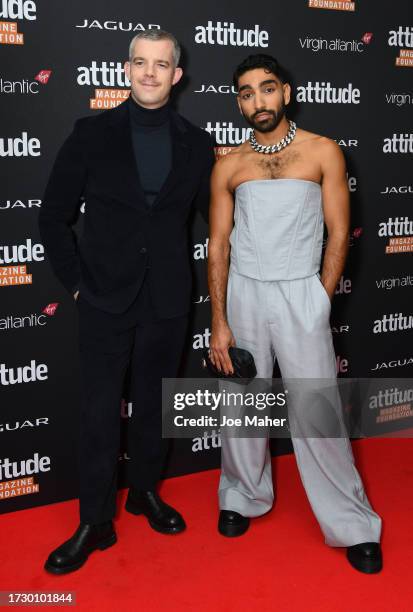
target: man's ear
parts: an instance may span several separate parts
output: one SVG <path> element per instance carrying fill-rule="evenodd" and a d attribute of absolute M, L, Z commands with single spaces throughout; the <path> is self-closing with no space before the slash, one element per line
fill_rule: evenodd
<path fill-rule="evenodd" d="M 291 88 L 290 84 L 286 83 L 283 85 L 284 101 L 285 105 L 288 105 L 291 99 Z"/>
<path fill-rule="evenodd" d="M 172 82 L 172 85 L 174 85 L 178 83 L 182 77 L 183 75 L 183 71 L 181 67 L 176 67 L 175 70 Z"/>
<path fill-rule="evenodd" d="M 124 63 L 124 67 L 125 73 L 129 81 L 130 81 L 130 63 L 131 62 L 127 61 Z"/>
<path fill-rule="evenodd" d="M 244 116 L 241 105 L 239 95 L 237 95 L 237 102 L 239 110 L 241 115 Z"/>

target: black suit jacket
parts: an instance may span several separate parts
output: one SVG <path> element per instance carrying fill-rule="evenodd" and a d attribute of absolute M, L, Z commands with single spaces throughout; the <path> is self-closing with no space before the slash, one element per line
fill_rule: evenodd
<path fill-rule="evenodd" d="M 84 298 L 97 308 L 114 313 L 124 312 L 136 296 L 144 278 L 145 268 L 149 266 L 149 281 L 153 304 L 160 318 L 169 318 L 187 313 L 190 307 L 191 281 L 187 225 L 191 207 L 195 203 L 207 222 L 208 218 L 210 172 L 214 163 L 213 142 L 209 135 L 173 111 L 171 120 L 172 140 L 172 169 L 154 203 L 150 208 L 146 202 L 137 171 L 132 142 L 128 104 L 124 103 L 114 109 L 77 121 L 73 131 L 58 153 L 45 193 L 39 220 L 40 232 L 49 259 L 56 275 L 71 294 L 78 289 Z M 81 195 L 86 201 L 83 233 L 78 245 L 72 227 L 78 211 Z"/>

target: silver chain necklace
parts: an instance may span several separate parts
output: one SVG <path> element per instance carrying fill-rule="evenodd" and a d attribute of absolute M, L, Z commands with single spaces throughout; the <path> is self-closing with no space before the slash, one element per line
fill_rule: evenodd
<path fill-rule="evenodd" d="M 295 136 L 297 127 L 295 122 L 289 120 L 290 126 L 288 132 L 285 137 L 280 140 L 279 142 L 272 145 L 267 145 L 267 146 L 259 144 L 256 139 L 254 129 L 251 133 L 249 139 L 250 144 L 253 150 L 259 153 L 270 154 L 278 152 L 285 148 L 289 144 L 291 143 Z"/>

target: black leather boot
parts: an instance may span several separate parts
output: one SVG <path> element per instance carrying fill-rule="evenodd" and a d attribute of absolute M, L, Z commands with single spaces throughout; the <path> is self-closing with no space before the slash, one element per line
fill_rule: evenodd
<path fill-rule="evenodd" d="M 135 515 L 143 514 L 147 518 L 150 525 L 154 530 L 164 534 L 176 534 L 182 532 L 186 527 L 183 517 L 173 508 L 162 501 L 159 495 L 154 491 L 138 491 L 131 488 L 124 508 L 129 512 Z"/>
<path fill-rule="evenodd" d="M 250 523 L 250 519 L 234 511 L 221 510 L 219 515 L 218 530 L 220 534 L 229 537 L 236 537 L 244 534 L 248 530 Z"/>
<path fill-rule="evenodd" d="M 79 569 L 87 560 L 90 553 L 97 549 L 104 550 L 116 543 L 117 538 L 111 521 L 95 525 L 81 523 L 72 537 L 52 552 L 49 556 L 44 566 L 47 571 L 54 574 L 65 574 Z"/>
<path fill-rule="evenodd" d="M 347 557 L 351 565 L 360 572 L 371 574 L 380 572 L 383 565 L 381 548 L 379 543 L 371 542 L 364 543 L 361 543 L 347 548 Z"/>

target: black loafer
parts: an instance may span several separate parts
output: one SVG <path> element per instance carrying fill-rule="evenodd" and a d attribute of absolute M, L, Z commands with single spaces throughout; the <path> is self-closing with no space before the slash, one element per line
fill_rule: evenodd
<path fill-rule="evenodd" d="M 250 524 L 250 519 L 234 511 L 222 510 L 220 512 L 218 524 L 218 530 L 220 534 L 229 537 L 235 537 L 243 535 L 248 529 Z"/>
<path fill-rule="evenodd" d="M 352 566 L 359 571 L 364 573 L 371 574 L 380 572 L 383 566 L 382 553 L 381 548 L 379 543 L 371 542 L 364 543 L 361 543 L 347 548 L 347 558 Z"/>
<path fill-rule="evenodd" d="M 150 525 L 154 530 L 164 534 L 176 534 L 185 530 L 186 525 L 182 516 L 173 508 L 164 502 L 155 491 L 138 491 L 130 488 L 127 500 L 124 508 L 129 512 L 135 515 L 139 515 L 143 514 L 147 518 Z"/>
<path fill-rule="evenodd" d="M 52 552 L 49 556 L 44 567 L 49 572 L 55 574 L 65 574 L 79 569 L 87 560 L 90 553 L 98 549 L 103 550 L 115 544 L 117 540 L 112 521 L 95 525 L 81 523 L 72 537 Z"/>

